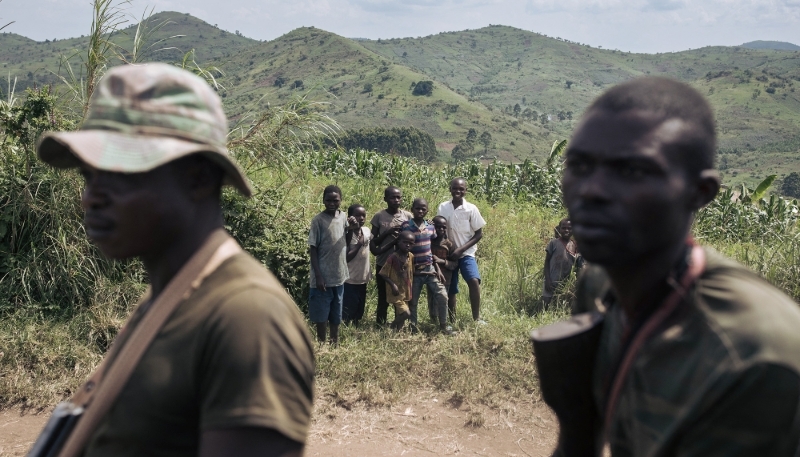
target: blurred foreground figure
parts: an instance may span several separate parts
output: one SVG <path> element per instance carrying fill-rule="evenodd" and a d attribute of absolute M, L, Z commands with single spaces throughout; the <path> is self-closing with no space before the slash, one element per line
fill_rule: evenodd
<path fill-rule="evenodd" d="M 792 300 L 751 271 L 692 241 L 690 230 L 694 214 L 715 197 L 721 185 L 714 167 L 715 131 L 712 111 L 701 95 L 687 85 L 662 78 L 643 78 L 616 86 L 597 99 L 586 112 L 567 149 L 563 191 L 574 235 L 589 265 L 579 283 L 574 312 L 600 311 L 605 314 L 591 377 L 591 393 L 598 420 L 597 443 L 590 456 L 605 442 L 614 457 L 642 456 L 796 456 L 800 431 L 800 308 Z"/>
<path fill-rule="evenodd" d="M 87 392 L 97 392 L 59 455 L 112 456 L 300 456 L 306 439 L 312 407 L 314 362 L 310 339 L 299 310 L 276 279 L 257 261 L 243 251 L 222 228 L 221 185 L 230 184 L 247 197 L 251 191 L 242 173 L 230 158 L 226 146 L 227 123 L 220 99 L 203 80 L 190 73 L 165 64 L 116 67 L 97 86 L 82 131 L 51 133 L 42 138 L 37 151 L 41 159 L 58 168 L 79 167 L 86 181 L 82 199 L 87 234 L 105 255 L 114 259 L 141 258 L 152 285 L 111 348 L 100 370 L 106 373 L 99 382 L 88 382 L 72 400 L 81 403 Z M 177 304 L 123 383 L 113 376 L 126 361 L 126 354 L 151 320 L 171 300 Z M 116 382 L 120 391 L 106 401 Z M 183 282 L 192 286 L 176 291 L 175 285 Z M 107 410 L 100 418 L 91 419 L 93 412 Z M 186 274 L 199 265 L 199 274 Z"/>

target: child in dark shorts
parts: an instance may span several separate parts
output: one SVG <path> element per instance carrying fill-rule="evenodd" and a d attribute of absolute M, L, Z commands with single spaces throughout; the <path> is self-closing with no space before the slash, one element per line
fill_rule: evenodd
<path fill-rule="evenodd" d="M 361 204 L 353 204 L 348 209 L 348 216 L 355 219 L 359 229 L 347 232 L 346 238 L 347 252 L 346 256 L 349 278 L 345 281 L 342 312 L 342 319 L 344 323 L 358 325 L 364 314 L 367 290 L 367 285 L 371 279 L 370 253 L 368 246 L 372 238 L 372 232 L 364 226 L 367 215 L 366 210 Z"/>
<path fill-rule="evenodd" d="M 396 244 L 396 249 L 389 257 L 379 273 L 386 283 L 386 294 L 387 300 L 395 309 L 395 320 L 390 324 L 390 328 L 399 331 L 411 316 L 409 302 L 412 298 L 412 287 L 414 268 L 411 251 L 415 243 L 414 235 L 409 231 L 399 232 Z"/>

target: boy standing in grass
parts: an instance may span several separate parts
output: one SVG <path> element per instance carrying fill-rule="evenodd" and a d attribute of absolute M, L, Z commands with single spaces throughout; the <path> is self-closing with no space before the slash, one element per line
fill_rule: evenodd
<path fill-rule="evenodd" d="M 370 252 L 376 256 L 376 271 L 380 272 L 385 263 L 392 252 L 402 223 L 412 217 L 411 213 L 400 208 L 402 204 L 402 193 L 400 189 L 394 186 L 388 186 L 384 192 L 384 200 L 387 204 L 387 208 L 375 214 L 371 221 L 373 239 L 370 242 Z M 376 284 L 378 295 L 378 301 L 376 313 L 376 320 L 378 324 L 385 324 L 387 320 L 388 303 L 386 295 L 387 287 L 383 277 L 379 275 L 376 279 Z"/>
<path fill-rule="evenodd" d="M 372 237 L 372 233 L 364 225 L 367 216 L 365 208 L 359 204 L 353 204 L 348 209 L 348 216 L 355 219 L 359 229 L 350 231 L 346 235 L 346 243 L 347 249 L 346 260 L 350 278 L 345 281 L 344 288 L 342 319 L 346 324 L 353 323 L 357 326 L 364 313 L 367 290 L 367 284 L 371 278 L 370 262 L 368 245 Z"/>
<path fill-rule="evenodd" d="M 577 244 L 572 238 L 572 229 L 571 222 L 566 218 L 561 220 L 559 225 L 556 230 L 557 237 L 550 240 L 546 248 L 546 256 L 544 266 L 544 284 L 542 296 L 542 300 L 545 305 L 548 305 L 552 299 L 554 293 L 561 281 L 567 279 L 574 269 L 579 268 L 581 259 L 577 249 Z"/>
<path fill-rule="evenodd" d="M 335 184 L 324 188 L 323 199 L 325 209 L 312 219 L 308 242 L 311 262 L 310 276 L 309 317 L 316 326 L 318 342 L 325 343 L 328 323 L 330 327 L 330 344 L 338 345 L 339 328 L 342 318 L 342 308 L 344 285 L 349 276 L 346 258 L 346 230 L 357 228 L 357 222 L 348 227 L 348 217 L 339 210 L 341 202 L 341 191 Z"/>
<path fill-rule="evenodd" d="M 448 223 L 448 237 L 456 248 L 447 258 L 458 262 L 458 270 L 454 271 L 449 291 L 451 297 L 458 293 L 458 273 L 460 272 L 468 284 L 470 300 L 473 318 L 477 323 L 486 324 L 480 317 L 480 308 L 481 300 L 480 291 L 481 279 L 475 257 L 477 249 L 477 244 L 482 238 L 482 229 L 486 223 L 475 205 L 467 202 L 464 197 L 467 192 L 467 181 L 462 178 L 454 178 L 450 184 L 450 192 L 453 200 L 440 203 L 437 214 L 444 217 Z"/>
<path fill-rule="evenodd" d="M 433 256 L 433 262 L 438 265 L 444 278 L 443 284 L 446 291 L 449 291 L 454 272 L 458 267 L 458 262 L 448 258 L 455 248 L 453 244 L 447 237 L 447 220 L 442 216 L 436 216 L 432 220 L 436 236 L 431 242 L 431 249 Z M 455 316 L 456 294 L 448 295 L 448 309 L 451 323 L 455 322 Z M 428 293 L 428 305 L 430 310 L 434 305 L 434 296 Z"/>
<path fill-rule="evenodd" d="M 452 329 L 447 327 L 447 292 L 444 286 L 444 278 L 438 265 L 433 262 L 433 256 L 431 250 L 431 243 L 437 236 L 434 226 L 424 219 L 428 211 L 428 204 L 426 200 L 421 198 L 416 198 L 412 204 L 412 212 L 413 218 L 403 223 L 401 229 L 403 233 L 408 232 L 414 235 L 415 241 L 412 251 L 414 258 L 414 270 L 412 290 L 412 298 L 410 303 L 411 319 L 414 330 L 418 323 L 418 304 L 423 285 L 427 286 L 428 296 L 433 298 L 434 307 L 429 307 L 429 314 L 432 320 L 437 321 L 441 331 L 452 334 Z"/>
<path fill-rule="evenodd" d="M 406 320 L 411 316 L 408 302 L 412 299 L 413 263 L 413 256 L 411 252 L 415 241 L 414 235 L 409 231 L 398 233 L 395 251 L 390 254 L 384 265 L 378 273 L 383 278 L 386 285 L 386 297 L 395 309 L 395 320 L 390 324 L 390 328 L 400 331 Z"/>

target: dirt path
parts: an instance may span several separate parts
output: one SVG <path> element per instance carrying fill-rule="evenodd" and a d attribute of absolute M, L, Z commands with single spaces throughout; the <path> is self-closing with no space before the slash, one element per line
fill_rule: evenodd
<path fill-rule="evenodd" d="M 371 410 L 356 407 L 349 410 L 338 407 L 319 408 L 310 435 L 305 455 L 311 457 L 378 457 L 401 456 L 405 457 L 454 455 L 463 456 L 548 457 L 554 446 L 558 428 L 553 415 L 543 404 L 525 405 L 509 405 L 502 411 L 459 405 L 446 405 L 434 396 L 389 409 Z M 43 426 L 48 414 L 24 414 L 18 409 L 0 411 L 0 457 L 24 455 Z"/>

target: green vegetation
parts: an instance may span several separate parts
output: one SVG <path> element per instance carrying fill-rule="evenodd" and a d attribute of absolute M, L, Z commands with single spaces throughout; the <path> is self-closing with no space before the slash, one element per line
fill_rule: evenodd
<path fill-rule="evenodd" d="M 376 127 L 353 130 L 348 130 L 342 133 L 337 141 L 340 146 L 347 150 L 362 149 L 380 152 L 386 154 L 395 154 L 407 157 L 413 157 L 423 161 L 429 162 L 437 159 L 437 152 L 434 140 L 430 135 L 414 127 L 396 127 L 389 129 Z"/>

